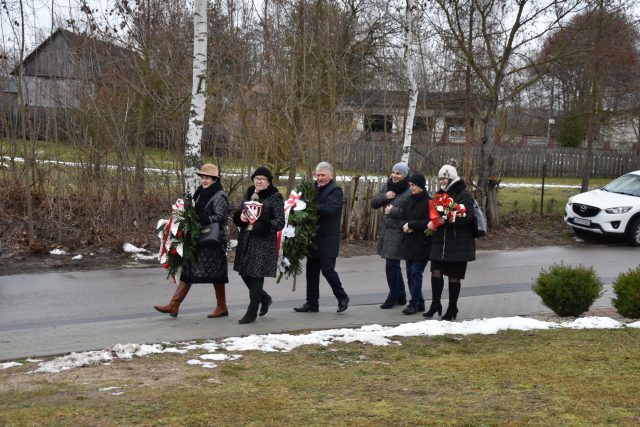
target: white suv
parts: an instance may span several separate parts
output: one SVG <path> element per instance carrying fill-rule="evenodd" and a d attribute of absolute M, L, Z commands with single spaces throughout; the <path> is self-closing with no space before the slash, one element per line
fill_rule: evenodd
<path fill-rule="evenodd" d="M 565 208 L 564 220 L 571 227 L 578 236 L 586 236 L 593 234 L 624 236 L 628 243 L 634 246 L 640 246 L 640 170 L 621 176 L 601 189 L 593 190 L 570 197 Z"/>

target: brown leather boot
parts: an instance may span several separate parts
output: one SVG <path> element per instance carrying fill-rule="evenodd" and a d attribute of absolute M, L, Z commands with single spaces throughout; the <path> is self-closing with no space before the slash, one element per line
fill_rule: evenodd
<path fill-rule="evenodd" d="M 191 285 L 185 283 L 180 281 L 173 296 L 171 300 L 168 304 L 161 306 L 156 305 L 154 307 L 157 311 L 168 314 L 172 317 L 177 317 L 178 313 L 179 307 L 189 291 Z"/>
<path fill-rule="evenodd" d="M 216 295 L 217 305 L 214 311 L 206 316 L 209 318 L 215 318 L 219 317 L 228 316 L 228 311 L 226 303 L 225 284 L 214 284 L 215 293 Z"/>

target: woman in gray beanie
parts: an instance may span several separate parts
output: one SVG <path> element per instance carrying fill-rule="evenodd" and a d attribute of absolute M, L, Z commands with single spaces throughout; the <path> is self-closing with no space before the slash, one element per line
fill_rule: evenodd
<path fill-rule="evenodd" d="M 384 309 L 389 309 L 397 305 L 404 305 L 406 301 L 406 292 L 400 262 L 403 258 L 403 240 L 402 221 L 399 208 L 410 196 L 408 175 L 409 171 L 408 165 L 402 161 L 394 165 L 388 180 L 377 195 L 372 198 L 371 205 L 374 209 L 383 208 L 384 212 L 377 249 L 377 254 L 386 259 L 385 269 L 389 292 L 385 301 L 380 307 Z"/>

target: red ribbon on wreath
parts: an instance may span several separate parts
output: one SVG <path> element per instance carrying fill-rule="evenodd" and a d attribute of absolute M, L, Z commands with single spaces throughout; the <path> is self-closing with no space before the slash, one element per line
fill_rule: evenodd
<path fill-rule="evenodd" d="M 170 231 L 172 226 L 174 214 L 172 213 L 165 228 L 165 231 L 163 236 L 162 245 L 160 256 L 161 260 L 163 256 L 163 255 L 167 254 L 166 242 L 171 231 Z"/>
<path fill-rule="evenodd" d="M 159 259 L 162 259 L 164 255 L 168 254 L 167 246 L 166 244 L 171 232 L 172 224 L 173 226 L 175 212 L 179 210 L 184 210 L 185 204 L 184 199 L 178 198 L 175 203 L 172 207 L 172 212 L 169 219 L 167 224 L 164 230 L 160 255 Z M 165 262 L 164 267 L 168 269 L 168 262 Z M 173 278 L 174 283 L 176 283 L 175 276 Z"/>

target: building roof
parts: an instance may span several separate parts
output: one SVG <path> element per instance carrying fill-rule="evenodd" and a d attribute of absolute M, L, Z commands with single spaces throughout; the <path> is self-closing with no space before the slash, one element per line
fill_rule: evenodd
<path fill-rule="evenodd" d="M 122 61 L 131 62 L 136 55 L 133 51 L 85 35 L 72 32 L 62 28 L 58 28 L 38 46 L 26 56 L 22 62 L 25 75 L 46 75 L 49 77 L 72 77 L 67 75 L 57 75 L 50 69 L 45 71 L 36 66 L 38 60 L 50 46 L 54 44 L 58 38 L 63 38 L 71 52 L 87 60 L 94 68 L 98 67 L 103 63 L 112 63 L 115 61 Z M 11 73 L 13 75 L 18 75 L 18 67 L 16 66 Z"/>

